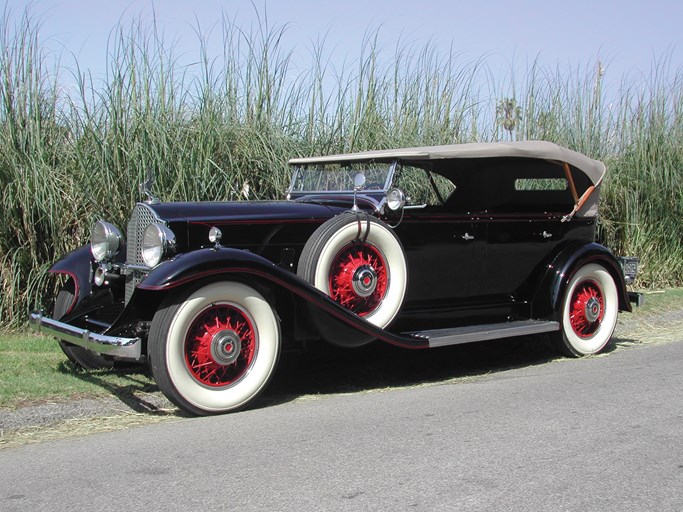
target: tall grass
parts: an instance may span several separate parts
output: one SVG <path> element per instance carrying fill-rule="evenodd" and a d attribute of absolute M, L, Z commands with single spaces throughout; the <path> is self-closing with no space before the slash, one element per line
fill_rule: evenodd
<path fill-rule="evenodd" d="M 200 30 L 198 64 L 191 68 L 180 64 L 173 48 L 152 23 L 134 22 L 111 31 L 106 76 L 98 80 L 77 66 L 52 65 L 38 37 L 39 23 L 27 13 L 14 26 L 6 12 L 0 23 L 0 179 L 3 187 L 0 205 L 0 325 L 23 323 L 30 308 L 42 304 L 49 265 L 65 252 L 86 243 L 91 222 L 102 217 L 124 227 L 132 205 L 140 199 L 137 185 L 151 168 L 156 176 L 155 192 L 166 200 L 243 199 L 247 183 L 250 199 L 282 197 L 289 175 L 285 162 L 292 156 L 392 147 L 487 140 L 548 139 L 606 161 L 611 169 L 603 190 L 601 234 L 614 252 L 640 255 L 642 263 L 641 286 L 656 286 L 683 283 L 683 256 L 680 221 L 683 211 L 683 86 L 681 73 L 657 73 L 645 81 L 626 80 L 620 91 L 603 92 L 604 70 L 600 64 L 574 69 L 553 69 L 536 62 L 524 74 L 493 78 L 484 58 L 470 61 L 454 52 L 443 54 L 431 45 L 419 46 L 399 42 L 395 47 L 383 46 L 379 32 L 369 33 L 360 45 L 358 58 L 336 70 L 330 66 L 324 41 L 312 50 L 308 70 L 298 71 L 292 63 L 293 50 L 286 47 L 284 27 L 271 27 L 264 17 L 256 28 L 243 30 L 224 18 L 222 25 L 223 52 L 211 56 Z M 64 75 L 76 78 L 77 88 L 61 89 Z"/>

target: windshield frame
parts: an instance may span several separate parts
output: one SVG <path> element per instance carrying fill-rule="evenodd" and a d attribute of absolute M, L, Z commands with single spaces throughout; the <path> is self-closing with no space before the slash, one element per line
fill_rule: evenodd
<path fill-rule="evenodd" d="M 304 179 L 304 173 L 309 172 L 334 172 L 343 167 L 358 166 L 356 172 L 351 171 L 349 175 L 352 186 L 353 178 L 357 173 L 362 172 L 367 177 L 367 171 L 372 170 L 383 170 L 382 166 L 386 166 L 386 174 L 384 178 L 383 183 L 375 182 L 379 187 L 369 189 L 364 187 L 360 191 L 365 194 L 380 194 L 384 195 L 390 188 L 394 178 L 398 165 L 398 159 L 389 163 L 387 162 L 342 162 L 331 164 L 313 164 L 295 165 L 287 192 L 287 197 L 297 197 L 313 195 L 339 195 L 354 194 L 353 186 L 347 189 L 322 190 L 320 189 L 314 190 L 297 188 L 299 181 Z M 334 165 L 337 169 L 324 170 L 326 166 L 331 166 Z"/>

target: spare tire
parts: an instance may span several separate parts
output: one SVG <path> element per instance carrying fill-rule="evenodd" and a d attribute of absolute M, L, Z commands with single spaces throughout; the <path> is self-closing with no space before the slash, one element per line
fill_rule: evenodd
<path fill-rule="evenodd" d="M 337 302 L 377 326 L 383 328 L 389 325 L 398 313 L 404 300 L 407 281 L 407 270 L 403 248 L 393 231 L 383 222 L 364 213 L 346 213 L 328 220 L 313 233 L 305 245 L 300 258 L 297 271 L 298 275 L 328 295 Z"/>

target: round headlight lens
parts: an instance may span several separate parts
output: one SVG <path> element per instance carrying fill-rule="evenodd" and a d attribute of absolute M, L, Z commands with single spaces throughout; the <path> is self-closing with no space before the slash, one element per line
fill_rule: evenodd
<path fill-rule="evenodd" d="M 402 208 L 405 204 L 406 200 L 403 191 L 397 188 L 393 188 L 387 193 L 386 202 L 388 208 L 393 211 L 396 211 Z"/>
<path fill-rule="evenodd" d="M 150 267 L 155 267 L 165 257 L 172 253 L 175 247 L 175 235 L 170 229 L 163 225 L 159 224 L 151 224 L 146 229 L 144 233 L 142 245 L 142 258 L 146 265 Z"/>
<path fill-rule="evenodd" d="M 110 260 L 116 256 L 122 244 L 122 237 L 121 233 L 116 227 L 109 223 L 102 221 L 98 221 L 93 226 L 91 230 L 91 252 L 94 259 L 98 262 Z"/>
<path fill-rule="evenodd" d="M 217 227 L 213 226 L 215 227 L 210 228 L 208 237 L 210 242 L 220 244 L 220 243 L 222 239 L 222 234 L 221 230 Z"/>

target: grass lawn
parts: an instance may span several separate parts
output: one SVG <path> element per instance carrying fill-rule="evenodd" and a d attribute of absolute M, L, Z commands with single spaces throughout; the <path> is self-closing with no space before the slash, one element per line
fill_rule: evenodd
<path fill-rule="evenodd" d="M 145 366 L 131 367 L 119 370 L 95 371 L 77 371 L 67 359 L 53 338 L 31 334 L 4 334 L 0 335 L 0 407 L 16 407 L 25 404 L 56 400 L 64 400 L 76 397 L 85 397 L 110 396 L 114 394 L 121 396 L 137 391 L 155 390 L 156 386 Z"/>
<path fill-rule="evenodd" d="M 634 308 L 635 315 L 647 315 L 658 314 L 664 311 L 683 309 L 683 288 L 673 288 L 664 290 L 645 292 L 645 304 L 640 308 Z"/>

